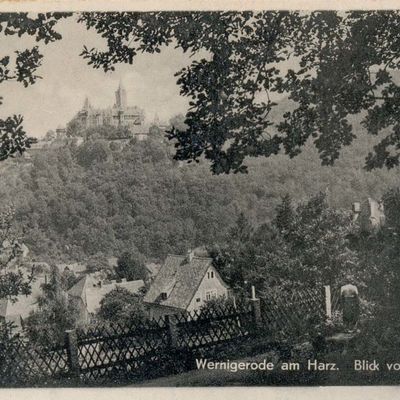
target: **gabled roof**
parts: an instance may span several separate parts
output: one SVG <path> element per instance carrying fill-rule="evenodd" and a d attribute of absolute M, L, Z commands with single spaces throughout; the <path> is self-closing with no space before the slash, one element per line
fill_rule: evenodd
<path fill-rule="evenodd" d="M 68 293 L 70 296 L 82 298 L 83 299 L 84 294 L 88 285 L 89 285 L 89 280 L 88 276 L 85 276 L 77 282 L 73 287 L 68 290 Z"/>
<path fill-rule="evenodd" d="M 148 303 L 153 303 L 165 306 L 177 308 L 185 310 L 189 305 L 208 269 L 212 264 L 212 258 L 198 257 L 194 256 L 190 261 L 186 256 L 168 255 L 163 267 L 159 271 L 143 300 Z M 167 298 L 165 301 L 160 297 L 162 292 L 167 293 Z"/>

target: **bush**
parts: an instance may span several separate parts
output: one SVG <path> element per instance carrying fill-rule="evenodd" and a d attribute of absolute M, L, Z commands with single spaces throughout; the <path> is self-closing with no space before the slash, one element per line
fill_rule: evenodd
<path fill-rule="evenodd" d="M 145 312 L 141 296 L 130 292 L 126 288 L 117 287 L 106 294 L 100 303 L 100 308 L 98 315 L 103 321 L 125 325 L 129 325 L 133 323 L 143 321 L 145 318 Z"/>

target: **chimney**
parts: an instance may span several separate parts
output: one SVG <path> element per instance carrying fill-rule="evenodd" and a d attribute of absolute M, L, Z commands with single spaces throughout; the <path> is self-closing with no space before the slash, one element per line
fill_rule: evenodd
<path fill-rule="evenodd" d="M 187 252 L 187 259 L 188 263 L 191 263 L 193 259 L 194 255 L 194 250 L 193 252 L 190 248 Z"/>

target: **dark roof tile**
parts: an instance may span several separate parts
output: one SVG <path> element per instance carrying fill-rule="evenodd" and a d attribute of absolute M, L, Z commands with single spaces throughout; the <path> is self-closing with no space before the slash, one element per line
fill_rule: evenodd
<path fill-rule="evenodd" d="M 154 303 L 175 308 L 186 309 L 196 292 L 207 270 L 212 265 L 212 259 L 204 257 L 193 257 L 190 263 L 186 256 L 168 255 L 164 264 L 156 276 L 154 281 L 145 296 L 144 301 L 148 303 Z M 160 295 L 165 291 L 167 294 L 167 299 L 163 300 Z"/>

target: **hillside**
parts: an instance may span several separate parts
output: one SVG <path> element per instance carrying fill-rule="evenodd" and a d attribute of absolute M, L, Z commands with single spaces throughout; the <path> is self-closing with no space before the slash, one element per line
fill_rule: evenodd
<path fill-rule="evenodd" d="M 14 161 L 3 167 L 1 172 L 0 194 L 5 202 L 12 201 L 18 206 L 17 223 L 25 242 L 39 259 L 84 260 L 96 254 L 117 255 L 128 249 L 136 249 L 147 257 L 153 259 L 163 258 L 169 252 L 183 252 L 191 247 L 221 241 L 241 211 L 256 225 L 267 222 L 273 217 L 275 208 L 284 194 L 289 193 L 295 201 L 303 201 L 319 191 L 327 191 L 330 205 L 349 210 L 352 202 L 370 196 L 378 198 L 389 188 L 398 185 L 398 170 L 366 172 L 362 168 L 365 156 L 373 141 L 364 137 L 360 129 L 358 141 L 345 150 L 334 167 L 321 167 L 315 148 L 307 146 L 301 155 L 291 160 L 283 155 L 249 161 L 249 174 L 213 176 L 207 164 L 179 164 L 172 160 L 173 147 L 154 138 L 143 142 L 132 142 L 122 149 L 105 140 L 93 140 L 79 147 L 69 146 L 43 150 L 32 155 L 29 163 L 25 160 Z"/>

